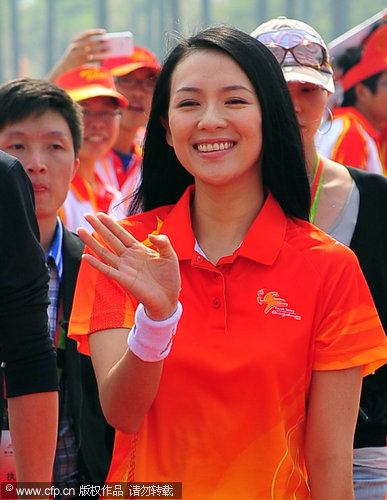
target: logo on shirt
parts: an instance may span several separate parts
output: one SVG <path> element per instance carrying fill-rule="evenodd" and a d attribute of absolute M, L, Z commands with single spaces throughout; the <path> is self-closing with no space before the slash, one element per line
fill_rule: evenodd
<path fill-rule="evenodd" d="M 157 226 L 150 234 L 158 235 L 163 224 L 163 220 L 162 220 L 157 216 L 156 215 L 157 225 Z M 148 247 L 151 247 L 152 245 L 152 244 L 149 239 L 149 237 L 148 237 L 140 243 Z"/>
<path fill-rule="evenodd" d="M 257 301 L 260 306 L 266 306 L 264 312 L 265 314 L 269 314 L 269 313 L 283 317 L 291 317 L 297 320 L 301 320 L 301 316 L 296 313 L 294 309 L 288 308 L 288 302 L 284 298 L 280 297 L 279 293 L 275 291 L 266 292 L 265 288 L 258 290 L 257 293 Z"/>

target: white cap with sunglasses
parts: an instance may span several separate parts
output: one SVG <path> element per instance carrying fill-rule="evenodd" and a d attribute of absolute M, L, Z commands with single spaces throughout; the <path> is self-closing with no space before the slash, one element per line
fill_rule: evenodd
<path fill-rule="evenodd" d="M 250 35 L 255 38 L 266 46 L 274 55 L 281 65 L 286 82 L 303 82 L 310 83 L 322 87 L 332 94 L 335 90 L 332 67 L 329 62 L 329 57 L 328 50 L 321 36 L 310 26 L 304 22 L 280 16 L 280 17 L 270 20 L 258 26 Z"/>

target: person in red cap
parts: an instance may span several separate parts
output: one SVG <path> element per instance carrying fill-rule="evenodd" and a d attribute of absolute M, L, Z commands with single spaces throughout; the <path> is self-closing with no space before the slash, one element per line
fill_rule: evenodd
<path fill-rule="evenodd" d="M 321 154 L 343 164 L 376 173 L 387 174 L 387 166 L 383 158 L 381 134 L 387 122 L 387 24 L 383 24 L 370 35 L 366 42 L 362 51 L 355 52 L 351 47 L 341 57 L 342 64 L 338 61 L 343 71 L 342 85 L 344 92 L 342 106 L 333 110 L 333 120 L 330 129 L 316 137 L 317 146 Z"/>
<path fill-rule="evenodd" d="M 142 156 L 142 143 L 146 124 L 148 120 L 155 82 L 160 70 L 160 64 L 154 54 L 146 48 L 135 46 L 133 54 L 123 57 L 114 57 L 103 60 L 102 67 L 109 68 L 114 77 L 117 90 L 127 98 L 129 103 L 128 107 L 122 111 L 119 133 L 113 148 L 114 155 L 107 159 L 105 166 L 100 159 L 97 166 L 97 170 L 104 179 L 119 189 L 125 197 L 132 193 L 140 178 L 140 171 Z"/>
<path fill-rule="evenodd" d="M 56 79 L 55 83 L 66 90 L 71 97 L 80 104 L 83 110 L 84 128 L 84 137 L 82 146 L 79 152 L 79 167 L 71 183 L 70 190 L 61 210 L 60 214 L 64 223 L 70 230 L 75 231 L 77 227 L 86 224 L 83 215 L 87 212 L 91 213 L 104 212 L 110 214 L 117 219 L 123 216 L 122 196 L 120 192 L 106 182 L 96 171 L 97 160 L 105 155 L 113 145 L 118 134 L 121 110 L 129 105 L 126 98 L 117 91 L 114 84 L 113 77 L 108 69 L 92 65 L 84 65 L 64 73 Z"/>
<path fill-rule="evenodd" d="M 143 47 L 134 47 L 134 52 L 126 56 L 105 58 L 108 45 L 102 35 L 107 32 L 103 29 L 89 29 L 73 38 L 63 56 L 51 70 L 47 76 L 47 80 L 54 82 L 59 75 L 81 65 L 92 63 L 109 69 L 114 77 L 117 90 L 127 98 L 129 102 L 128 106 L 122 110 L 119 133 L 113 149 L 97 161 L 96 169 L 102 179 L 121 191 L 123 196 L 127 197 L 132 193 L 140 178 L 142 155 L 142 145 L 146 124 L 148 119 L 155 82 L 161 68 L 160 64 L 155 55 L 149 50 Z"/>

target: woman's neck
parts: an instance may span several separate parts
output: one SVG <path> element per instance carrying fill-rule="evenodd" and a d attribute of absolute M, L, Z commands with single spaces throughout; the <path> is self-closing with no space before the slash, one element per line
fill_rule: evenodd
<path fill-rule="evenodd" d="M 305 161 L 308 179 L 311 185 L 313 181 L 313 177 L 315 169 L 318 159 L 318 153 L 316 148 L 314 144 L 309 144 L 311 145 L 304 146 Z"/>
<path fill-rule="evenodd" d="M 323 168 L 323 175 L 321 181 L 321 189 L 319 199 L 317 204 L 313 221 L 316 225 L 327 232 L 335 222 L 340 214 L 348 198 L 352 185 L 352 178 L 348 171 L 344 166 L 324 157 L 321 157 Z M 314 173 L 319 156 L 314 144 L 305 148 L 305 153 L 306 165 L 309 181 L 312 188 Z"/>
<path fill-rule="evenodd" d="M 258 214 L 264 202 L 263 186 L 257 186 L 256 190 L 250 190 L 241 195 L 235 187 L 221 189 L 217 187 L 213 189 L 207 187 L 202 189 L 196 185 L 195 197 L 191 210 L 193 231 L 199 245 L 210 261 L 216 264 L 222 256 L 231 255 L 242 242 L 251 225 Z"/>

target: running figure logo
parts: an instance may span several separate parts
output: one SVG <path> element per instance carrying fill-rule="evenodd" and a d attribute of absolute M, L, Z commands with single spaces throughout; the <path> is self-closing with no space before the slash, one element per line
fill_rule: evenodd
<path fill-rule="evenodd" d="M 288 308 L 288 303 L 285 299 L 281 297 L 279 293 L 275 291 L 266 292 L 265 288 L 258 290 L 257 293 L 257 301 L 259 305 L 266 305 L 264 312 L 266 315 L 270 312 L 275 315 L 278 315 L 282 317 L 292 317 L 297 320 L 301 320 L 301 316 L 296 313 L 293 309 Z"/>

